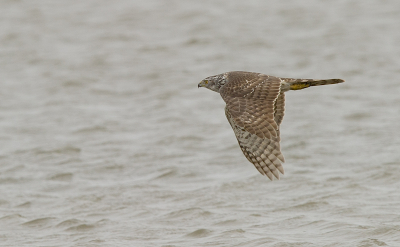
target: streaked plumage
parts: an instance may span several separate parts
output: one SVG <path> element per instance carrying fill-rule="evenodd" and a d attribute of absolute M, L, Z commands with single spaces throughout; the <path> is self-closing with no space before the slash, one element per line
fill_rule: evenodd
<path fill-rule="evenodd" d="M 282 121 L 284 114 L 285 96 L 284 92 L 291 90 L 299 90 L 311 86 L 334 84 L 344 82 L 340 79 L 318 80 L 304 79 L 281 78 L 258 73 L 235 71 L 208 77 L 199 83 L 198 87 L 205 87 L 211 90 L 218 92 L 226 103 L 225 113 L 238 141 L 240 147 L 245 156 L 257 169 L 262 175 L 266 175 L 269 179 L 273 180 L 274 175 L 279 180 L 279 172 L 284 173 L 283 165 L 284 159 L 280 149 L 280 131 L 279 127 Z"/>

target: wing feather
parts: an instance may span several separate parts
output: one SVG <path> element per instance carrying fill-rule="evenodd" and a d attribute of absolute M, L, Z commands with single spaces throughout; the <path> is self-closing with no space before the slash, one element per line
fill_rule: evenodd
<path fill-rule="evenodd" d="M 283 175 L 284 171 L 282 165 L 284 160 L 280 150 L 280 145 L 279 126 L 283 118 L 284 104 L 284 96 L 282 92 L 280 95 L 280 84 L 281 80 L 279 78 L 256 73 L 244 72 L 230 72 L 228 75 L 228 81 L 220 90 L 220 94 L 226 103 L 225 112 L 228 120 L 237 138 L 239 145 L 245 156 L 257 169 L 263 175 L 265 175 L 272 180 L 274 176 L 279 179 L 279 170 Z"/>

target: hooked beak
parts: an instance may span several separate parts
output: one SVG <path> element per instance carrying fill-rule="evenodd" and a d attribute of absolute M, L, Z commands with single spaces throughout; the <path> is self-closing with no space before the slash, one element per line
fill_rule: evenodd
<path fill-rule="evenodd" d="M 203 87 L 202 82 L 203 84 L 203 81 L 198 84 L 198 88 Z"/>

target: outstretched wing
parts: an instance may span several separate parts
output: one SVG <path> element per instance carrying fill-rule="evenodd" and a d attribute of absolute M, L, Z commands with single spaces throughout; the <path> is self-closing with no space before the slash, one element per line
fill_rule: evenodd
<path fill-rule="evenodd" d="M 220 94 L 226 103 L 225 112 L 228 120 L 237 138 L 239 145 L 247 159 L 254 164 L 260 173 L 267 176 L 272 180 L 274 176 L 279 179 L 279 174 L 278 169 L 283 175 L 284 171 L 282 165 L 284 159 L 280 149 L 279 125 L 283 117 L 284 103 L 284 95 L 280 96 L 280 85 L 281 81 L 279 78 L 256 73 L 244 72 L 229 72 L 227 82 L 220 90 Z"/>

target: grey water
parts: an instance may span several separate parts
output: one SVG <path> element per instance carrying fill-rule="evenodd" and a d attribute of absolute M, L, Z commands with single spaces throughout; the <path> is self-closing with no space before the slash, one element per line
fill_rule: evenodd
<path fill-rule="evenodd" d="M 393 0 L 349 0 L 327 1 L 318 0 L 180 1 L 176 0 L 122 1 L 54 1 L 0 0 L 0 246 L 272 246 L 276 247 L 331 246 L 400 246 L 400 2 Z M 284 77 L 325 79 L 342 78 L 345 83 L 288 92 L 286 96 L 286 112 L 281 128 L 281 146 L 285 159 L 285 175 L 272 182 L 258 173 L 242 154 L 224 113 L 224 102 L 218 94 L 196 86 L 205 77 L 233 70 L 251 71 Z"/>

